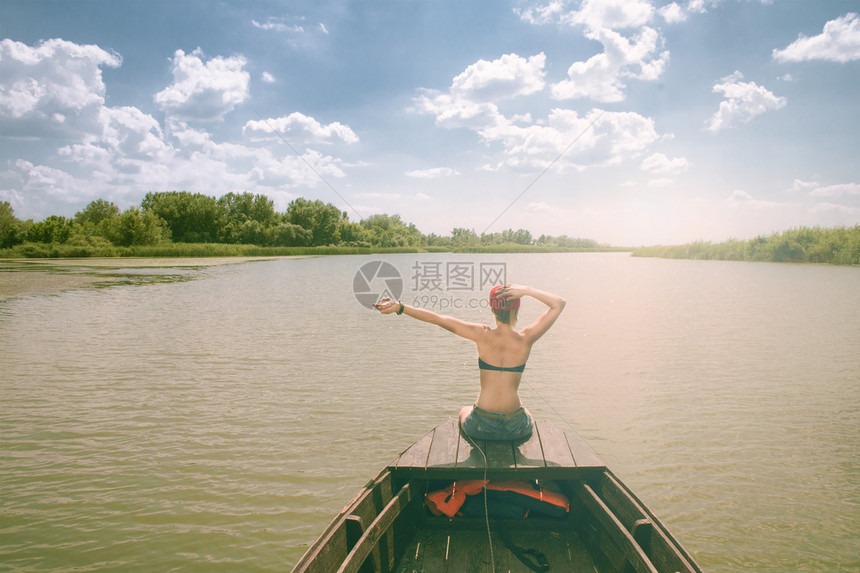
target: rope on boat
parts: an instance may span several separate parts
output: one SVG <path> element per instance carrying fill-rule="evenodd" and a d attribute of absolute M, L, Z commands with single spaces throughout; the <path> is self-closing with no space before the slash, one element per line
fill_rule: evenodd
<path fill-rule="evenodd" d="M 525 378 L 521 378 L 521 383 L 525 382 L 526 386 L 547 405 L 563 424 L 577 436 L 580 440 L 583 443 L 596 454 L 599 454 L 587 439 L 585 439 L 582 435 L 573 425 L 573 424 L 558 412 L 549 400 L 548 400 L 535 389 Z"/>
<path fill-rule="evenodd" d="M 478 443 L 464 432 L 460 434 L 473 445 L 478 450 L 482 457 L 484 465 L 483 478 L 483 485 L 482 489 L 485 517 L 485 522 L 490 553 L 491 569 L 494 573 L 496 570 L 494 557 L 493 540 L 490 526 L 488 506 L 487 480 L 488 470 L 488 461 L 485 453 Z"/>

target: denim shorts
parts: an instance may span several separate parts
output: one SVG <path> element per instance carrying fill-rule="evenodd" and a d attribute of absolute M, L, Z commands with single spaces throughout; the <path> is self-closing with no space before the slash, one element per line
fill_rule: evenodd
<path fill-rule="evenodd" d="M 504 414 L 486 410 L 474 405 L 471 412 L 464 419 L 461 428 L 466 435 L 474 439 L 505 441 L 512 440 L 524 440 L 531 436 L 533 429 L 533 421 L 528 412 L 522 407 L 508 414 Z"/>

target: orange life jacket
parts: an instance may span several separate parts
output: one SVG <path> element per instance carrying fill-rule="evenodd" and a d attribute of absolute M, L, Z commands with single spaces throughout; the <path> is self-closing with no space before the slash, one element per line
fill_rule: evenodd
<path fill-rule="evenodd" d="M 511 492 L 526 496 L 532 499 L 564 510 L 564 513 L 568 513 L 570 508 L 569 500 L 565 495 L 545 489 L 537 489 L 531 482 L 519 481 L 492 481 L 486 486 L 488 490 L 503 491 Z"/>
<path fill-rule="evenodd" d="M 453 518 L 465 502 L 467 495 L 475 495 L 481 492 L 484 486 L 487 482 L 483 480 L 462 480 L 453 482 L 450 486 L 442 490 L 428 493 L 425 496 L 425 503 L 433 514 L 438 516 L 443 514 Z"/>
<path fill-rule="evenodd" d="M 425 503 L 434 515 L 445 515 L 449 517 L 455 517 L 466 500 L 466 495 L 475 495 L 481 493 L 485 485 L 487 490 L 512 493 L 514 498 L 518 496 L 524 496 L 533 501 L 529 504 L 524 503 L 518 505 L 532 506 L 545 504 L 552 513 L 569 513 L 570 505 L 568 498 L 562 494 L 545 489 L 538 489 L 532 483 L 524 481 L 503 481 L 461 480 L 453 483 L 445 489 L 427 493 L 425 497 Z"/>

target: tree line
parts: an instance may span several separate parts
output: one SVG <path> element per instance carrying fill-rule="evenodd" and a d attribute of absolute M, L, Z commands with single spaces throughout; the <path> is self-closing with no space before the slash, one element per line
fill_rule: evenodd
<path fill-rule="evenodd" d="M 634 256 L 686 259 L 815 263 L 860 265 L 860 224 L 852 227 L 823 228 L 819 227 L 801 227 L 765 236 L 761 235 L 749 240 L 740 240 L 732 239 L 719 243 L 701 241 L 679 246 L 659 246 L 634 249 Z"/>
<path fill-rule="evenodd" d="M 424 235 L 412 224 L 407 224 L 398 215 L 378 214 L 367 217 L 358 222 L 350 221 L 347 213 L 328 203 L 300 198 L 294 199 L 282 213 L 275 210 L 273 201 L 264 195 L 229 193 L 219 198 L 185 191 L 149 192 L 138 206 L 133 206 L 123 211 L 112 202 L 101 199 L 93 201 L 72 217 L 50 216 L 41 221 L 19 220 L 8 202 L 0 202 L 0 248 L 8 249 L 29 243 L 43 245 L 67 245 L 80 248 L 81 252 L 108 247 L 132 247 L 178 243 L 215 243 L 269 247 L 309 247 L 330 246 L 368 248 L 414 248 L 465 249 L 506 245 L 537 246 L 552 249 L 594 249 L 605 247 L 593 240 L 542 235 L 536 239 L 525 229 L 478 234 L 472 229 L 454 228 L 450 236 Z"/>

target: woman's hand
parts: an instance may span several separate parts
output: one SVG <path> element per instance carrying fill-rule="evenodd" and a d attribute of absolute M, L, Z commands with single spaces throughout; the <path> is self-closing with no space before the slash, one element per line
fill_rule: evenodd
<path fill-rule="evenodd" d="M 504 300 L 519 299 L 528 294 L 529 290 L 529 287 L 522 285 L 511 284 L 509 283 L 504 285 L 496 291 L 496 296 Z"/>
<path fill-rule="evenodd" d="M 383 314 L 388 314 L 395 313 L 399 310 L 401 306 L 400 302 L 390 298 L 384 298 L 379 301 L 372 306 Z"/>

